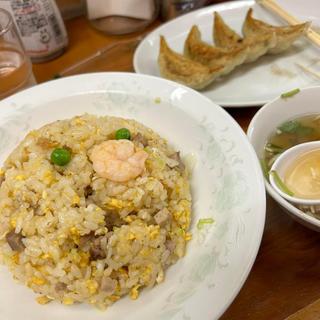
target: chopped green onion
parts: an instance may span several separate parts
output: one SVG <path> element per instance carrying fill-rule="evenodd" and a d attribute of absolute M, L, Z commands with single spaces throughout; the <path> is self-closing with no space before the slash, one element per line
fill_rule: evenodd
<path fill-rule="evenodd" d="M 293 196 L 294 194 L 284 183 L 276 171 L 272 170 L 270 173 L 273 177 L 276 184 L 279 188 L 282 191 L 290 196 Z"/>
<path fill-rule="evenodd" d="M 154 100 L 154 103 L 159 104 L 161 103 L 161 98 L 160 97 L 156 97 Z"/>
<path fill-rule="evenodd" d="M 285 93 L 281 94 L 281 98 L 285 99 L 293 96 L 300 92 L 300 89 L 298 88 L 295 89 Z"/>
<path fill-rule="evenodd" d="M 284 148 L 278 146 L 271 143 L 268 143 L 265 148 L 266 151 L 274 154 L 278 154 L 283 152 L 284 150 Z"/>
<path fill-rule="evenodd" d="M 314 128 L 311 127 L 301 126 L 297 129 L 297 134 L 300 136 L 306 136 L 312 134 L 314 132 Z"/>
<path fill-rule="evenodd" d="M 211 218 L 205 218 L 203 219 L 199 219 L 198 223 L 197 224 L 197 229 L 201 230 L 206 224 L 213 224 L 214 222 L 215 221 Z"/>
<path fill-rule="evenodd" d="M 293 121 L 289 121 L 284 123 L 280 126 L 277 128 L 283 133 L 295 133 L 297 130 L 301 125 L 300 123 L 294 120 Z"/>
<path fill-rule="evenodd" d="M 278 157 L 280 155 L 276 154 L 278 155 L 275 155 L 269 159 L 268 164 L 267 162 L 267 167 L 270 168 L 271 168 L 273 164 Z"/>
<path fill-rule="evenodd" d="M 268 166 L 264 159 L 260 159 L 260 163 L 262 170 L 263 173 L 265 178 L 268 180 L 269 167 Z"/>
<path fill-rule="evenodd" d="M 300 136 L 304 136 L 313 133 L 314 129 L 315 128 L 303 126 L 300 122 L 294 120 L 283 123 L 280 127 L 279 125 L 278 129 L 283 133 L 296 134 Z"/>

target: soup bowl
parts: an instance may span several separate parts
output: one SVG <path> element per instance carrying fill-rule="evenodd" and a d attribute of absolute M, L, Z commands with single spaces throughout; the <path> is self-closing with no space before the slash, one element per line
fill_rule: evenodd
<path fill-rule="evenodd" d="M 247 134 L 249 139 L 255 150 L 258 157 L 262 160 L 265 146 L 270 137 L 281 124 L 290 120 L 313 114 L 320 114 L 320 86 L 301 89 L 297 94 L 287 97 L 279 97 L 262 107 L 256 114 L 250 123 Z M 320 220 L 315 216 L 310 213 L 307 213 L 299 209 L 296 204 L 294 204 L 284 197 L 270 184 L 269 180 L 265 178 L 265 184 L 268 194 L 294 219 L 303 225 L 319 232 L 320 230 Z"/>

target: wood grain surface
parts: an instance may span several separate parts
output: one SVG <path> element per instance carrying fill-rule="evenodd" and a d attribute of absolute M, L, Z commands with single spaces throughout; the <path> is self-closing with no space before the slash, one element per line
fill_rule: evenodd
<path fill-rule="evenodd" d="M 268 197 L 267 204 L 267 213 L 265 230 L 260 250 L 255 263 L 249 276 L 238 296 L 223 316 L 221 320 L 302 320 L 313 320 L 320 319 L 320 266 L 319 251 L 320 235 L 300 225 L 291 219 L 272 199 Z M 50 62 L 34 65 L 34 73 L 39 83 L 52 79 L 54 75 L 69 67 L 108 45 L 123 41 L 137 38 L 139 33 L 121 37 L 104 35 L 93 29 L 85 18 L 78 18 L 67 22 L 67 28 L 70 40 L 70 44 L 66 52 L 59 58 Z M 134 48 L 124 51 L 111 61 L 106 58 L 109 70 L 132 71 L 132 59 Z M 254 108 L 226 109 L 232 115 L 245 131 L 250 121 L 258 109 Z M 160 22 L 156 21 L 146 32 L 156 27 Z M 211 302 L 214 308 L 214 301 Z"/>
<path fill-rule="evenodd" d="M 310 230 L 300 225 L 292 219 L 279 207 L 275 201 L 268 197 L 267 202 L 267 212 L 265 229 L 260 249 L 256 261 L 246 282 L 239 294 L 225 314 L 221 319 L 226 320 L 243 320 L 247 319 L 270 320 L 282 320 L 293 314 L 320 298 L 319 282 L 320 284 L 320 265 L 319 252 L 320 234 Z M 311 317 L 310 320 L 320 319 L 320 313 L 317 313 L 316 317 Z M 293 317 L 289 320 L 299 319 Z"/>

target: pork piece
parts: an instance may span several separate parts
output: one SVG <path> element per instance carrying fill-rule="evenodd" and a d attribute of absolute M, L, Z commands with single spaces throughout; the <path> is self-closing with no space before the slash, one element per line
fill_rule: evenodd
<path fill-rule="evenodd" d="M 166 248 L 171 252 L 169 253 L 173 253 L 176 247 L 176 245 L 174 241 L 170 240 L 166 240 L 165 244 Z"/>
<path fill-rule="evenodd" d="M 85 187 L 84 190 L 84 194 L 85 198 L 87 198 L 91 195 L 93 194 L 93 190 L 91 186 L 89 185 Z"/>
<path fill-rule="evenodd" d="M 174 167 L 178 167 L 176 168 L 181 172 L 183 172 L 185 170 L 185 166 L 182 161 L 180 156 L 180 152 L 176 152 L 170 156 L 170 158 L 178 162 L 178 164 Z"/>
<path fill-rule="evenodd" d="M 58 282 L 55 286 L 55 290 L 58 292 L 63 291 L 67 288 L 67 285 L 66 284 L 62 282 Z"/>
<path fill-rule="evenodd" d="M 82 247 L 86 245 L 87 243 L 91 243 L 91 242 L 95 237 L 94 232 L 91 232 L 88 234 L 80 237 L 79 242 L 79 246 Z"/>
<path fill-rule="evenodd" d="M 162 225 L 167 221 L 170 215 L 170 213 L 167 208 L 165 208 L 161 210 L 157 212 L 158 213 L 154 215 L 155 222 L 159 225 L 161 226 Z"/>
<path fill-rule="evenodd" d="M 92 241 L 90 249 L 90 255 L 92 260 L 97 260 L 104 259 L 106 258 L 106 254 L 101 245 L 101 241 L 103 237 L 99 237 L 97 238 L 96 238 Z"/>
<path fill-rule="evenodd" d="M 22 241 L 23 237 L 20 233 L 15 233 L 13 229 L 11 232 L 10 232 L 6 235 L 6 239 L 9 245 L 13 251 L 21 252 L 24 251 L 25 247 L 25 246 Z"/>
<path fill-rule="evenodd" d="M 5 180 L 5 178 L 3 174 L 1 177 L 0 175 L 0 187 L 2 184 Z"/>
<path fill-rule="evenodd" d="M 104 238 L 109 238 L 110 234 L 109 233 L 105 236 L 95 236 L 94 232 L 91 232 L 88 234 L 80 237 L 79 243 L 79 247 L 84 248 L 84 247 L 89 248 L 89 252 L 90 254 L 91 260 L 96 260 L 103 259 L 107 256 L 102 246 L 101 240 Z"/>
<path fill-rule="evenodd" d="M 112 231 L 113 229 L 113 227 L 120 227 L 122 224 L 121 219 L 118 214 L 118 213 L 111 211 L 107 211 L 105 215 L 105 225 L 109 231 Z"/>
<path fill-rule="evenodd" d="M 117 285 L 117 281 L 110 278 L 111 277 L 104 276 L 102 279 L 100 288 L 101 290 L 109 295 L 113 294 L 116 289 Z"/>
<path fill-rule="evenodd" d="M 138 133 L 132 138 L 132 142 L 134 142 L 141 143 L 144 147 L 148 146 L 148 142 L 147 138 L 140 133 Z"/>

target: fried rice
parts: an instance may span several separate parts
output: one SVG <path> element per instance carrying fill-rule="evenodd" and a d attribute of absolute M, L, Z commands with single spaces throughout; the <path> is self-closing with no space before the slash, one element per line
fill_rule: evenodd
<path fill-rule="evenodd" d="M 15 279 L 26 285 L 38 294 L 37 300 L 41 305 L 56 300 L 66 305 L 83 302 L 91 304 L 102 310 L 127 294 L 133 299 L 137 299 L 141 290 L 145 287 L 151 287 L 164 281 L 166 269 L 184 256 L 187 242 L 192 236 L 188 232 L 191 216 L 191 199 L 188 172 L 176 151 L 162 138 L 150 129 L 135 121 L 113 117 L 99 117 L 91 115 L 83 115 L 49 124 L 37 130 L 31 131 L 7 159 L 1 171 L 0 204 L 0 261 L 8 266 Z M 131 140 L 137 149 L 146 151 L 148 155 L 143 172 L 137 177 L 125 182 L 115 182 L 102 177 L 94 170 L 90 155 L 93 147 L 105 141 L 115 139 L 115 132 L 120 128 L 127 128 L 131 133 Z M 62 147 L 71 151 L 71 161 L 65 166 L 54 165 L 50 159 L 53 148 Z"/>

